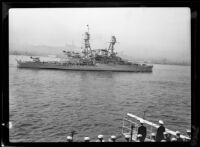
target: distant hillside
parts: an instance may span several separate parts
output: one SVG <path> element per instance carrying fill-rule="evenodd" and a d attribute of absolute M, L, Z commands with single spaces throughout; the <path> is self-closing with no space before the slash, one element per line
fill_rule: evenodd
<path fill-rule="evenodd" d="M 155 59 L 149 58 L 142 58 L 134 57 L 127 55 L 126 56 L 123 52 L 119 52 L 118 55 L 119 56 L 124 59 L 125 59 L 135 62 L 147 62 L 153 64 L 160 64 L 175 65 L 183 65 L 188 66 L 192 64 L 188 61 L 174 61 L 164 58 Z"/>
<path fill-rule="evenodd" d="M 56 55 L 62 57 L 63 53 L 62 51 L 65 50 L 81 51 L 82 50 L 78 47 L 74 45 L 70 45 L 66 44 L 65 46 L 56 46 L 38 45 L 21 44 L 17 44 L 11 43 L 9 45 L 9 54 L 18 55 L 24 55 L 35 56 L 39 56 Z M 124 59 L 136 62 L 138 61 L 142 62 L 143 61 L 147 61 L 148 63 L 157 64 L 161 64 L 178 65 L 190 65 L 190 62 L 182 61 L 172 61 L 164 58 L 155 59 L 151 59 L 147 58 L 147 59 L 135 57 L 133 57 L 129 55 L 124 54 L 123 52 L 119 52 L 118 55 L 119 56 Z"/>
<path fill-rule="evenodd" d="M 74 45 L 57 46 L 38 45 L 21 44 L 16 44 L 13 43 L 9 44 L 9 54 L 20 55 L 33 55 L 31 56 L 35 55 L 38 56 L 55 55 L 62 55 L 62 51 L 65 50 L 75 50 L 73 51 L 79 50 L 77 49 L 79 48 Z"/>

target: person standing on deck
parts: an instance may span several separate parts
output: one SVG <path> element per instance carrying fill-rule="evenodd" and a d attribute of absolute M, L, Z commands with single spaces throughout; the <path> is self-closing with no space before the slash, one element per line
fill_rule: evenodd
<path fill-rule="evenodd" d="M 160 127 L 157 129 L 156 140 L 158 142 L 159 142 L 164 139 L 164 135 L 163 134 L 165 131 L 164 122 L 161 120 L 159 120 Z"/>
<path fill-rule="evenodd" d="M 141 120 L 140 121 L 141 126 L 138 128 L 138 133 L 136 134 L 141 134 L 142 135 L 141 140 L 141 142 L 145 142 L 144 141 L 146 137 L 146 131 L 147 133 L 146 128 L 143 124 L 145 123 L 143 122 L 145 121 Z"/>
<path fill-rule="evenodd" d="M 111 142 L 116 142 L 116 135 L 115 137 L 114 135 L 110 137 L 108 141 Z"/>
<path fill-rule="evenodd" d="M 130 139 L 130 135 L 125 135 L 125 139 L 128 143 Z"/>
<path fill-rule="evenodd" d="M 189 137 L 189 139 L 185 139 L 186 142 L 187 140 L 187 142 L 191 140 L 191 130 L 186 130 L 187 133 L 187 137 Z"/>
<path fill-rule="evenodd" d="M 183 140 L 180 136 L 180 132 L 178 131 L 176 131 L 176 136 L 177 142 L 183 142 Z"/>
<path fill-rule="evenodd" d="M 73 140 L 71 136 L 67 136 L 67 142 L 73 142 Z"/>
<path fill-rule="evenodd" d="M 169 136 L 169 133 L 167 132 L 162 133 L 164 134 L 164 140 L 166 140 L 166 142 L 170 142 L 171 140 Z"/>
<path fill-rule="evenodd" d="M 138 134 L 137 137 L 137 141 L 135 142 L 144 142 L 142 139 L 142 135 L 140 134 Z"/>
<path fill-rule="evenodd" d="M 186 130 L 187 134 L 187 137 L 191 138 L 191 130 Z"/>
<path fill-rule="evenodd" d="M 173 137 L 171 140 L 171 142 L 177 142 L 177 139 Z"/>
<path fill-rule="evenodd" d="M 151 133 L 151 142 L 156 142 L 156 134 L 155 133 Z"/>
<path fill-rule="evenodd" d="M 166 142 L 170 142 L 171 140 L 171 133 L 170 135 L 167 131 L 166 134 L 166 139 L 165 137 Z"/>
<path fill-rule="evenodd" d="M 155 142 L 156 141 L 156 137 L 155 133 L 151 133 L 151 142 Z"/>
<path fill-rule="evenodd" d="M 103 139 L 104 136 L 102 135 L 98 135 L 98 140 L 95 142 L 105 142 Z"/>
<path fill-rule="evenodd" d="M 85 137 L 84 140 L 84 142 L 90 142 L 90 138 L 89 137 Z"/>

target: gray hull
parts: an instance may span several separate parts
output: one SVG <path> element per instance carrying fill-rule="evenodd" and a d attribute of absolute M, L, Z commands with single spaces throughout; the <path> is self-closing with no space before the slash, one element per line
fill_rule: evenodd
<path fill-rule="evenodd" d="M 97 64 L 92 66 L 86 65 L 64 65 L 59 63 L 37 62 L 19 62 L 18 60 L 18 67 L 21 68 L 31 68 L 48 69 L 55 69 L 68 70 L 72 70 L 89 71 L 116 71 L 133 72 L 152 72 L 152 70 L 153 66 L 143 65 L 125 65 L 107 64 Z"/>

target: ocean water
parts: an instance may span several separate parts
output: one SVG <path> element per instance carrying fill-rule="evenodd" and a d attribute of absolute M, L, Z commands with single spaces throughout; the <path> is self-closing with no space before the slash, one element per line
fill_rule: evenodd
<path fill-rule="evenodd" d="M 174 131 L 178 130 L 185 134 L 186 129 L 190 129 L 191 125 L 191 71 L 190 66 L 164 65 L 154 65 L 152 73 L 108 72 L 76 71 L 55 70 L 37 69 L 21 69 L 17 68 L 15 59 L 23 57 L 10 55 L 9 58 L 9 117 L 13 126 L 9 131 L 9 138 L 11 142 L 65 142 L 67 137 L 72 130 L 76 131 L 74 138 L 75 141 L 82 141 L 84 136 L 89 136 L 94 142 L 98 134 L 103 134 L 106 140 L 112 135 L 121 135 L 122 123 L 123 118 L 128 112 L 142 117 L 145 110 L 146 112 L 145 119 L 158 124 L 158 120 L 161 119 L 165 122 L 165 127 Z M 28 59 L 26 56 L 22 58 Z"/>

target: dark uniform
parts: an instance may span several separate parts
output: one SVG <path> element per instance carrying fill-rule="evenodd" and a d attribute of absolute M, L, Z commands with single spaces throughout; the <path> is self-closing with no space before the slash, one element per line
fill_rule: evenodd
<path fill-rule="evenodd" d="M 183 142 L 183 139 L 179 137 L 177 138 L 177 142 Z"/>
<path fill-rule="evenodd" d="M 186 142 L 190 142 L 192 140 L 190 139 L 185 139 Z"/>
<path fill-rule="evenodd" d="M 168 135 L 166 138 L 166 142 L 170 142 L 171 140 L 170 136 Z"/>
<path fill-rule="evenodd" d="M 145 142 L 144 141 L 146 137 L 146 127 L 142 125 L 142 127 L 141 125 L 138 129 L 138 134 L 141 134 L 142 135 L 141 140 L 141 142 Z"/>
<path fill-rule="evenodd" d="M 164 133 L 165 131 L 165 127 L 161 125 L 157 130 L 156 139 L 157 142 L 159 142 L 164 139 L 163 131 Z"/>

